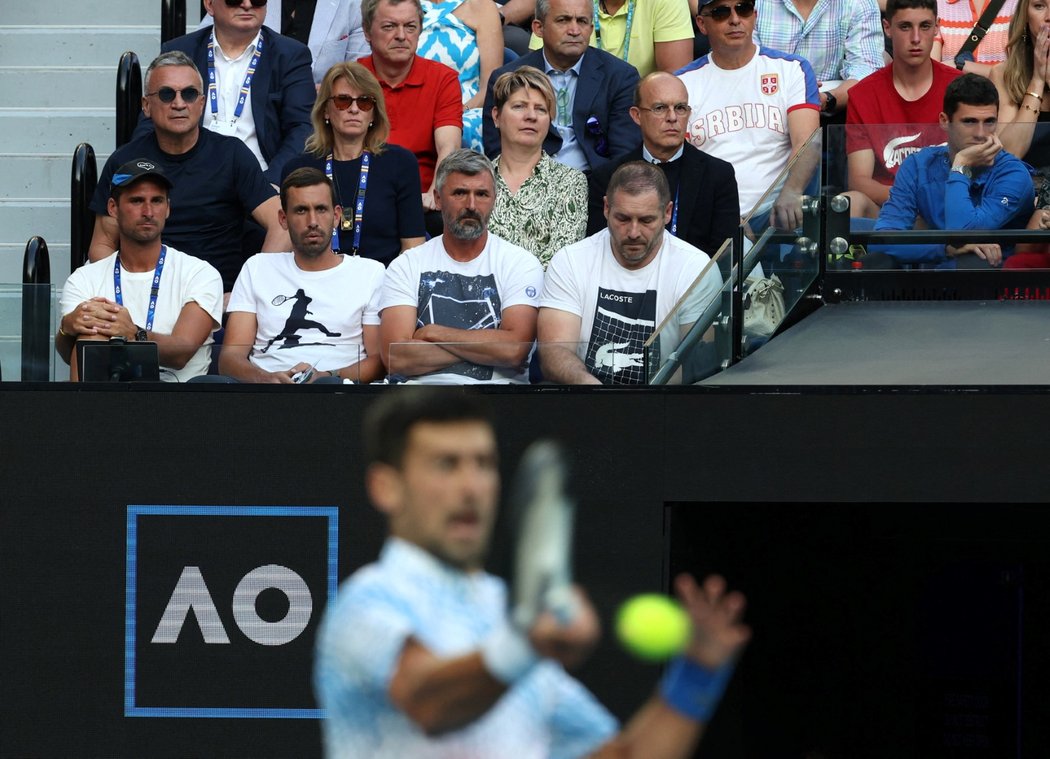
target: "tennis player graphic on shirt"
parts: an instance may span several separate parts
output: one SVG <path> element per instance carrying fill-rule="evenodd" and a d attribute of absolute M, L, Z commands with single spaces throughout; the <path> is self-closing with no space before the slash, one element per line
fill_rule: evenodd
<path fill-rule="evenodd" d="M 295 302 L 282 330 L 267 342 L 261 352 L 266 353 L 277 340 L 283 340 L 283 344 L 277 350 L 298 347 L 302 344 L 299 332 L 314 329 L 319 331 L 330 337 L 340 337 L 341 333 L 329 331 L 321 322 L 306 318 L 312 312 L 307 308 L 313 299 L 306 295 L 304 290 L 300 287 L 293 296 L 278 295 L 272 301 L 272 305 L 280 306 L 290 299 Z"/>

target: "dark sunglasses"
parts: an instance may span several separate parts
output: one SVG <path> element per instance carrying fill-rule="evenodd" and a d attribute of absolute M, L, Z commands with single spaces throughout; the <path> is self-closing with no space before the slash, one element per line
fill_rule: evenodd
<path fill-rule="evenodd" d="M 329 97 L 328 100 L 332 101 L 336 109 L 342 111 L 347 110 L 354 101 L 361 112 L 368 112 L 374 109 L 375 103 L 375 99 L 370 96 L 364 95 L 356 97 L 344 94 L 340 94 Z"/>
<path fill-rule="evenodd" d="M 191 104 L 197 100 L 201 93 L 196 87 L 186 87 L 180 90 L 176 90 L 170 87 L 165 86 L 152 93 L 147 93 L 147 97 L 156 95 L 162 103 L 168 104 L 173 102 L 177 94 L 181 95 L 183 101 L 188 104 Z"/>
<path fill-rule="evenodd" d="M 748 18 L 752 16 L 755 10 L 755 3 L 751 0 L 743 0 L 742 2 L 738 2 L 733 6 L 726 5 L 715 7 L 708 13 L 699 15 L 710 17 L 713 21 L 722 22 L 729 19 L 732 11 L 734 10 L 739 18 Z"/>
<path fill-rule="evenodd" d="M 242 6 L 243 0 L 225 0 L 225 5 L 232 8 Z M 250 0 L 251 7 L 263 7 L 267 4 L 267 0 Z"/>

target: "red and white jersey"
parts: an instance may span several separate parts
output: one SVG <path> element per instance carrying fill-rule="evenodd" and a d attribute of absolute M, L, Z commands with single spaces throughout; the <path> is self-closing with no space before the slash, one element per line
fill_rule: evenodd
<path fill-rule="evenodd" d="M 819 108 L 819 97 L 816 79 L 810 64 L 801 57 L 760 47 L 749 63 L 738 69 L 727 70 L 718 67 L 708 54 L 676 72 L 687 88 L 692 109 L 687 137 L 695 147 L 733 164 L 736 171 L 742 214 L 748 214 L 785 167 L 792 153 L 787 114 L 798 108 Z"/>

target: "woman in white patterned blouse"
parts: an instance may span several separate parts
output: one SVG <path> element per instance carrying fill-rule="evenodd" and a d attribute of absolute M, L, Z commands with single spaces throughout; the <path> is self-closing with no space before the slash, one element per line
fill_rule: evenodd
<path fill-rule="evenodd" d="M 493 87 L 494 103 L 492 117 L 501 137 L 501 153 L 494 162 L 496 169 L 496 203 L 489 222 L 489 229 L 499 236 L 534 253 L 545 267 L 556 251 L 585 237 L 587 214 L 587 181 L 581 171 L 556 162 L 541 149 L 556 112 L 556 100 L 552 85 L 546 75 L 534 67 L 523 66 L 499 76 Z"/>

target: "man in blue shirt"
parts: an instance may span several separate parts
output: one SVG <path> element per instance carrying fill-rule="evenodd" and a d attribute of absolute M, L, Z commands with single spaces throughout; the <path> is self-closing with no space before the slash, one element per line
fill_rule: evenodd
<path fill-rule="evenodd" d="M 327 757 L 554 757 L 604 756 L 689 757 L 714 711 L 751 630 L 741 622 L 745 600 L 739 592 L 727 592 L 723 578 L 710 576 L 700 585 L 684 574 L 674 584 L 692 622 L 692 636 L 683 654 L 672 660 L 658 690 L 620 732 L 612 715 L 565 668 L 580 664 L 598 640 L 598 617 L 581 593 L 575 593 L 576 613 L 564 624 L 547 610 L 525 629 L 511 621 L 504 582 L 482 570 L 495 518 L 500 482 L 496 439 L 489 410 L 477 396 L 428 388 L 408 388 L 387 395 L 370 408 L 364 425 L 368 463 L 366 482 L 371 499 L 388 520 L 391 533 L 378 562 L 360 569 L 342 587 L 319 629 L 314 683 L 327 716 L 323 728 Z"/>
<path fill-rule="evenodd" d="M 1034 191 L 1028 166 L 1004 150 L 997 135 L 999 98 L 995 86 L 986 78 L 971 73 L 953 80 L 946 90 L 939 122 L 947 134 L 947 145 L 929 147 L 909 156 L 899 169 L 887 200 L 875 225 L 876 230 L 911 230 L 920 219 L 926 228 L 946 230 L 991 230 L 1007 228 L 1024 228 L 1033 211 Z M 865 260 L 865 268 L 898 266 L 903 263 L 923 265 L 936 268 L 977 268 L 1000 267 L 1004 254 L 1002 246 L 992 243 L 975 243 L 957 247 L 942 244 L 926 245 L 876 246 Z"/>

